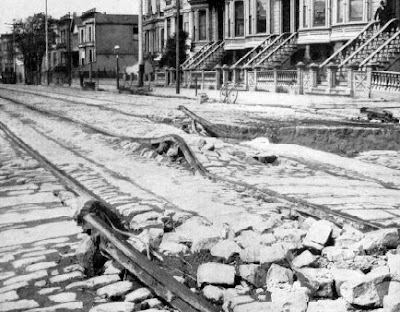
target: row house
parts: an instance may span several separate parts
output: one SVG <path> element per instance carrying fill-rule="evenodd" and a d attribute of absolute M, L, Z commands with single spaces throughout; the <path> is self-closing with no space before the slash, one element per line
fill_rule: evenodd
<path fill-rule="evenodd" d="M 19 50 L 15 47 L 13 43 L 13 39 L 14 39 L 12 34 L 2 34 L 0 37 L 0 81 L 6 83 L 23 82 L 25 75 L 24 68 L 22 60 L 22 56 Z"/>
<path fill-rule="evenodd" d="M 103 71 L 114 71 L 116 66 L 115 63 L 116 53 L 118 53 L 119 61 L 121 68 L 134 65 L 138 60 L 138 15 L 132 15 L 108 14 L 98 12 L 94 9 L 84 12 L 81 16 L 81 23 L 77 25 L 79 54 L 79 64 L 80 68 L 87 72 L 90 68 Z M 115 51 L 115 46 L 119 46 L 119 50 Z"/>
<path fill-rule="evenodd" d="M 217 65 L 225 64 L 238 68 L 273 67 L 294 68 L 299 61 L 309 64 L 316 63 L 325 66 L 327 61 L 343 66 L 348 63 L 363 63 L 364 56 L 372 55 L 370 60 L 384 65 L 384 69 L 393 68 L 393 64 L 400 54 L 398 47 L 400 35 L 397 20 L 391 20 L 387 27 L 381 27 L 373 21 L 375 11 L 379 6 L 380 0 L 218 0 L 214 1 L 204 0 L 180 0 L 181 20 L 180 29 L 188 33 L 191 45 L 190 57 L 181 67 L 188 70 L 212 69 Z M 145 52 L 159 56 L 163 51 L 166 39 L 175 33 L 176 0 L 143 0 L 144 20 Z M 387 0 L 387 5 L 393 13 L 392 18 L 400 18 L 400 4 L 398 0 Z M 382 55 L 389 50 L 391 54 L 385 54 L 388 60 L 386 66 Z"/>

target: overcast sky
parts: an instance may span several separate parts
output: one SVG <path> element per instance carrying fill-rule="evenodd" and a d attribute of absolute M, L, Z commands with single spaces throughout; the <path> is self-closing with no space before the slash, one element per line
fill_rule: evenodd
<path fill-rule="evenodd" d="M 58 18 L 70 12 L 77 12 L 79 16 L 81 13 L 95 7 L 100 12 L 106 12 L 112 14 L 137 14 L 139 10 L 139 0 L 47 0 L 48 8 L 48 14 L 53 17 Z M 25 18 L 36 13 L 45 11 L 45 0 L 0 0 L 0 33 L 6 33 L 11 31 L 11 28 L 4 23 L 11 23 L 14 18 Z"/>

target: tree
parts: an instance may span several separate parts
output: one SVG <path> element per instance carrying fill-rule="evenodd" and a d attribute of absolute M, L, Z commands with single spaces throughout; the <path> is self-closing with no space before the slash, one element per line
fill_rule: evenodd
<path fill-rule="evenodd" d="M 42 61 L 46 51 L 45 26 L 45 17 L 44 13 L 38 13 L 29 17 L 24 21 L 20 20 L 18 21 L 14 21 L 14 35 L 16 45 L 23 57 L 26 75 L 26 81 L 29 85 L 35 82 L 41 84 L 41 75 Z M 55 42 L 55 33 L 51 30 L 56 21 L 50 17 L 48 17 L 48 32 L 49 46 Z M 34 78 L 36 73 L 36 79 Z"/>
<path fill-rule="evenodd" d="M 174 36 L 169 37 L 166 44 L 165 51 L 160 61 L 161 68 L 162 67 L 176 67 L 176 38 L 177 36 L 175 32 Z M 186 60 L 187 56 L 186 52 L 189 47 L 187 44 L 188 34 L 185 32 L 181 31 L 180 33 L 179 44 L 179 53 L 180 57 L 179 62 L 181 64 Z"/>

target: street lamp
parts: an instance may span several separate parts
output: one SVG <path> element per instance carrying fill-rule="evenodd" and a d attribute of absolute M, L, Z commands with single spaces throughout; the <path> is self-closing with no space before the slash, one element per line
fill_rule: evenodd
<path fill-rule="evenodd" d="M 119 90 L 119 54 L 118 54 L 120 47 L 119 45 L 115 45 L 114 50 L 116 54 L 116 62 L 117 70 L 116 68 L 117 75 L 116 80 L 117 86 L 117 90 Z"/>

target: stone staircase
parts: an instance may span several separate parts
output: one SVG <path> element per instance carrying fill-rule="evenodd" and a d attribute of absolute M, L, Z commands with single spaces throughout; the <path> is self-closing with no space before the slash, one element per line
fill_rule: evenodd
<path fill-rule="evenodd" d="M 216 65 L 220 62 L 223 57 L 225 52 L 224 47 L 225 41 L 218 41 L 214 42 L 207 48 L 195 58 L 194 58 L 192 62 L 187 65 L 186 70 L 213 70 Z"/>
<path fill-rule="evenodd" d="M 207 52 L 215 43 L 216 42 L 209 42 L 200 48 L 200 50 L 199 50 L 188 58 L 181 66 L 183 70 L 187 69 L 197 60 Z"/>
<path fill-rule="evenodd" d="M 297 33 L 284 33 L 280 35 L 273 35 L 269 37 L 258 47 L 249 52 L 243 59 L 238 62 L 244 67 L 249 67 L 253 68 L 261 65 L 278 64 L 282 65 L 294 52 L 296 49 Z"/>
<path fill-rule="evenodd" d="M 250 61 L 264 51 L 277 39 L 278 35 L 274 34 L 273 35 L 269 35 L 264 41 L 257 46 L 252 49 L 234 64 L 231 68 L 233 69 L 245 66 L 249 66 Z"/>
<path fill-rule="evenodd" d="M 400 60 L 400 27 L 398 19 L 391 19 L 384 27 L 379 27 L 379 23 L 374 21 L 369 24 L 354 38 L 350 40 L 319 66 L 318 72 L 319 82 L 317 86 L 312 88 L 309 93 L 316 94 L 344 95 L 349 95 L 349 91 L 346 71 L 347 66 L 354 65 L 360 70 L 366 70 L 367 65 L 374 64 L 376 70 L 384 71 L 390 69 L 396 62 Z M 333 64 L 337 65 L 336 80 L 336 86 L 328 91 L 328 85 L 326 79 L 328 64 Z"/>

